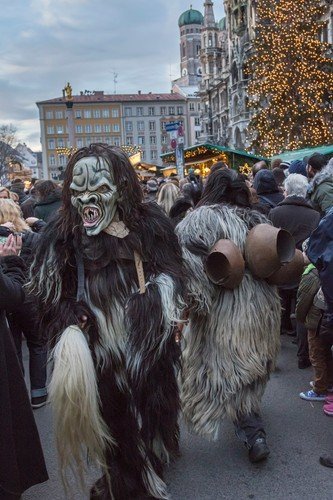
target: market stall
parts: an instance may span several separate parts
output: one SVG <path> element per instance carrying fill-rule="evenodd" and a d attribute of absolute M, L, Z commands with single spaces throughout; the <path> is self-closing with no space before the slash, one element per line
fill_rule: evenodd
<path fill-rule="evenodd" d="M 251 168 L 253 164 L 260 160 L 266 160 L 266 159 L 257 155 L 253 155 L 241 150 L 233 150 L 233 149 L 221 146 L 208 144 L 201 144 L 184 149 L 185 175 L 187 175 L 190 168 L 193 168 L 196 172 L 204 177 L 209 174 L 211 168 L 216 162 L 221 161 L 225 163 L 231 168 L 241 171 Z M 176 172 L 175 165 L 176 158 L 174 152 L 170 152 L 160 156 L 163 162 L 163 166 L 161 170 L 166 177 L 172 172 Z"/>

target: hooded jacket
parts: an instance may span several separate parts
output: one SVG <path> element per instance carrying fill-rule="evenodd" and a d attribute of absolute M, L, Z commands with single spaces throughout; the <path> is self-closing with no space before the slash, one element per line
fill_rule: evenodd
<path fill-rule="evenodd" d="M 273 174 L 270 170 L 266 169 L 258 172 L 255 177 L 253 185 L 257 193 L 260 203 L 267 205 L 271 208 L 273 208 L 284 199 L 283 195 L 280 191 Z"/>
<path fill-rule="evenodd" d="M 314 209 L 318 210 L 323 216 L 333 205 L 333 164 L 329 164 L 316 174 L 310 184 L 309 188 L 308 195 L 312 203 Z"/>

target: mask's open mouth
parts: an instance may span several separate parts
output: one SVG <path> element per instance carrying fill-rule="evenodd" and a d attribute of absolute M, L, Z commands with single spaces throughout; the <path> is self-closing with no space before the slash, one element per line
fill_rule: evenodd
<path fill-rule="evenodd" d="M 82 216 L 84 227 L 90 227 L 95 226 L 101 217 L 101 213 L 100 209 L 94 206 L 88 206 L 83 209 L 83 210 Z"/>

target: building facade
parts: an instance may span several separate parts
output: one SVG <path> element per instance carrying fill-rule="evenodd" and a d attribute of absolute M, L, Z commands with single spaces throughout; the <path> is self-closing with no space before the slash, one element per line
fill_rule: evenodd
<path fill-rule="evenodd" d="M 156 164 L 160 164 L 160 155 L 170 150 L 170 139 L 165 129 L 165 124 L 174 121 L 182 123 L 186 135 L 187 125 L 187 113 L 186 100 L 183 95 L 172 92 L 168 94 L 144 94 L 140 91 L 136 94 L 116 94 L 108 95 L 101 91 L 94 92 L 82 92 L 78 95 L 72 95 L 69 100 L 64 93 L 61 97 L 37 103 L 40 121 L 43 162 L 43 178 L 58 179 L 67 162 L 68 153 L 71 148 L 80 148 L 94 142 L 100 142 L 116 146 L 139 147 L 142 161 Z"/>
<path fill-rule="evenodd" d="M 256 14 L 256 0 L 224 0 L 225 17 L 218 22 L 214 17 L 214 1 L 206 0 L 203 5 L 204 11 L 203 18 L 200 22 L 201 30 L 201 47 L 197 67 L 201 69 L 201 78 L 197 79 L 198 91 L 201 102 L 199 120 L 201 127 L 201 132 L 196 134 L 196 142 L 208 142 L 237 149 L 243 149 L 249 146 L 247 136 L 247 129 L 250 119 L 250 112 L 248 106 L 247 92 L 248 84 L 247 65 L 255 36 Z M 320 0 L 328 6 L 324 19 L 325 26 L 321 36 L 323 41 L 333 43 L 333 0 Z M 180 16 L 180 20 L 187 17 L 189 10 Z M 199 15 L 195 18 L 199 20 Z"/>

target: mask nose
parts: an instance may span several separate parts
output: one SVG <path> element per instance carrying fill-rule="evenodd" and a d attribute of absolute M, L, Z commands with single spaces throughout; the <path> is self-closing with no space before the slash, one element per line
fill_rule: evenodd
<path fill-rule="evenodd" d="M 77 198 L 79 203 L 82 205 L 87 204 L 96 204 L 98 200 L 97 196 L 95 194 L 88 192 L 83 194 Z"/>

